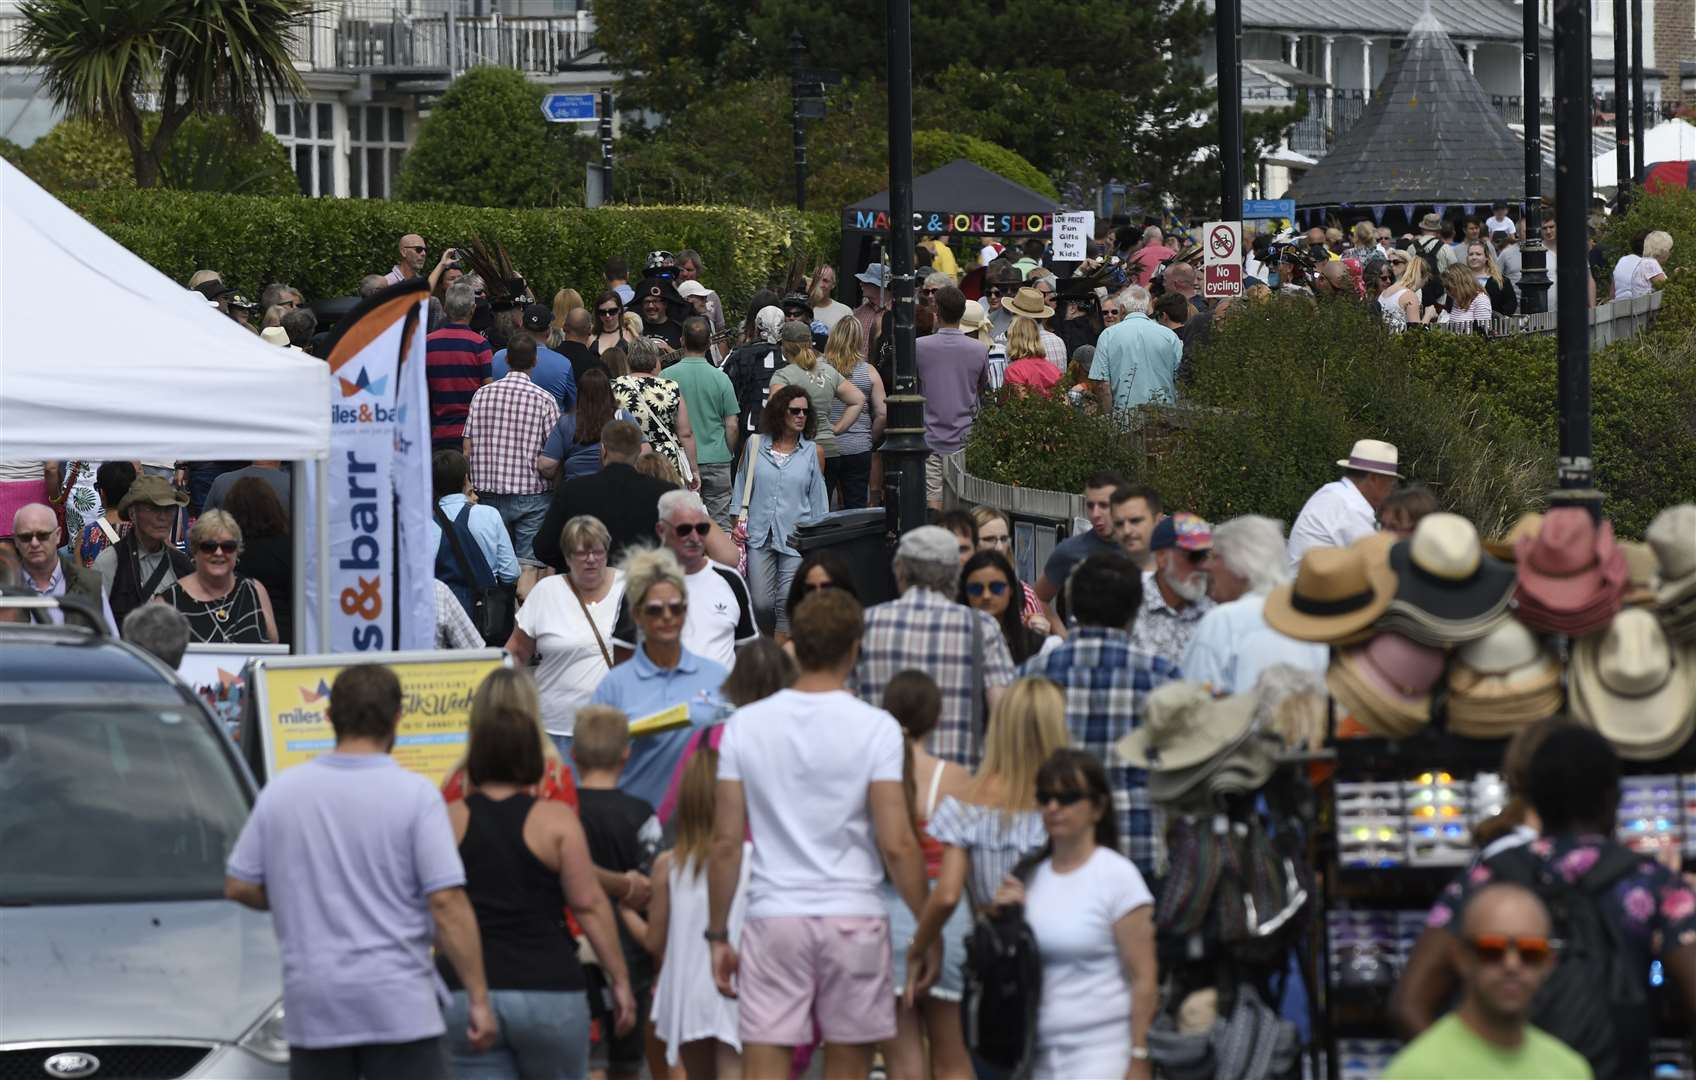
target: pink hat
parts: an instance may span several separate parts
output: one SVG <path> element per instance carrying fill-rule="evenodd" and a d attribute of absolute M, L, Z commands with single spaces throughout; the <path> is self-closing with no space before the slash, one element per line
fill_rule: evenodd
<path fill-rule="evenodd" d="M 1604 520 L 1599 533 L 1587 510 L 1577 507 L 1563 507 L 1548 511 L 1537 535 L 1520 537 L 1515 549 L 1520 587 L 1538 605 L 1560 610 L 1582 609 L 1596 599 L 1604 588 L 1602 566 L 1598 551 L 1601 536 L 1611 548 L 1613 542 L 1612 525 Z"/>
<path fill-rule="evenodd" d="M 1385 632 L 1377 635 L 1357 654 L 1359 662 L 1355 668 L 1383 697 L 1411 704 L 1427 699 L 1442 673 L 1445 663 L 1445 654 L 1443 650 L 1421 645 L 1397 633 Z"/>

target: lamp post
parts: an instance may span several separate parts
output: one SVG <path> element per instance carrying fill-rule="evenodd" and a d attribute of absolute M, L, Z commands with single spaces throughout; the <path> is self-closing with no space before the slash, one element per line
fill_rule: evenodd
<path fill-rule="evenodd" d="M 1645 143 L 1646 139 L 1643 55 L 1642 0 L 1630 0 L 1631 16 L 1631 68 L 1633 137 L 1632 172 L 1634 187 L 1643 185 L 1645 166 Z"/>
<path fill-rule="evenodd" d="M 1240 0 L 1215 0 L 1216 61 L 1220 149 L 1222 171 L 1220 220 L 1232 221 L 1242 219 L 1243 168 L 1242 155 L 1242 122 L 1240 52 Z"/>
<path fill-rule="evenodd" d="M 807 145 L 805 125 L 803 121 L 800 88 L 801 69 L 807 49 L 804 38 L 798 30 L 791 33 L 788 44 L 792 69 L 792 117 L 796 192 L 795 197 L 797 210 L 804 210 L 807 163 Z"/>
<path fill-rule="evenodd" d="M 601 162 L 602 187 L 601 196 L 603 206 L 613 202 L 613 127 L 612 92 L 609 88 L 601 90 L 599 97 L 600 104 L 599 133 L 602 157 Z"/>
<path fill-rule="evenodd" d="M 1616 166 L 1616 206 L 1622 212 L 1631 200 L 1632 169 L 1631 114 L 1629 83 L 1628 27 L 1629 13 L 1628 0 L 1613 0 L 1614 37 L 1613 44 L 1614 66 Z"/>
<path fill-rule="evenodd" d="M 1588 204 L 1592 187 L 1590 172 L 1590 0 L 1555 0 L 1555 113 L 1557 180 L 1556 203 L 1557 240 L 1558 358 L 1557 391 L 1559 447 L 1557 461 L 1557 490 L 1550 495 L 1553 504 L 1582 505 L 1599 516 L 1601 496 L 1593 487 L 1590 349 L 1588 294 Z"/>
<path fill-rule="evenodd" d="M 1527 238 L 1520 246 L 1522 272 L 1520 310 L 1528 315 L 1547 312 L 1547 293 L 1550 283 L 1546 270 L 1546 252 L 1541 240 L 1542 202 L 1541 188 L 1542 168 L 1541 135 L 1540 25 L 1537 0 L 1523 0 L 1523 112 L 1525 152 L 1525 200 L 1522 213 Z"/>
<path fill-rule="evenodd" d="M 929 450 L 924 437 L 924 400 L 917 386 L 915 346 L 911 48 L 911 0 L 886 0 L 889 103 L 890 287 L 894 341 L 894 392 L 888 397 L 888 418 L 882 450 L 885 467 L 885 506 L 894 505 L 893 531 L 900 534 L 926 523 L 925 470 Z"/>

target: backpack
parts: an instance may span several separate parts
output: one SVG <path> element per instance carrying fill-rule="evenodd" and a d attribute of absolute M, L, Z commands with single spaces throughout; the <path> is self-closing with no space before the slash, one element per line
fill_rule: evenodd
<path fill-rule="evenodd" d="M 512 631 L 516 604 L 515 590 L 498 582 L 469 529 L 469 515 L 472 505 L 469 500 L 455 519 L 449 520 L 438 504 L 433 508 L 436 521 L 442 531 L 435 564 L 435 576 L 448 586 L 488 646 L 503 647 Z"/>
<path fill-rule="evenodd" d="M 1549 910 L 1554 937 L 1562 943 L 1554 967 L 1533 1002 L 1532 1023 L 1587 1058 L 1596 1077 L 1644 1074 L 1650 1058 L 1651 1020 L 1647 989 L 1649 971 L 1635 969 L 1620 932 L 1605 916 L 1598 901 L 1618 880 L 1640 868 L 1642 857 L 1611 841 L 1601 847 L 1599 859 L 1578 883 L 1569 884 L 1554 868 L 1523 846 L 1504 851 L 1487 862 L 1496 880 L 1518 883 L 1534 891 Z"/>
<path fill-rule="evenodd" d="M 965 1039 L 969 1048 L 987 1063 L 1012 1075 L 1021 1075 L 1034 1056 L 1043 977 L 1041 959 L 1035 938 L 1018 905 L 980 912 L 966 941 L 962 1011 Z M 1027 857 L 1012 872 L 1023 883 L 1045 853 Z"/>

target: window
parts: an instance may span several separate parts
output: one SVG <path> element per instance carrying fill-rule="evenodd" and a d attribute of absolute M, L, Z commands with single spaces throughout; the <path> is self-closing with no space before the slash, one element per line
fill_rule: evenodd
<path fill-rule="evenodd" d="M 295 102 L 278 102 L 274 108 L 273 130 L 288 152 L 302 193 L 315 196 L 333 196 L 337 194 L 334 165 L 336 138 L 334 118 L 335 108 L 329 103 Z"/>
<path fill-rule="evenodd" d="M 387 198 L 392 195 L 407 145 L 406 135 L 407 119 L 405 112 L 399 107 L 372 104 L 349 107 L 349 194 L 355 197 Z"/>

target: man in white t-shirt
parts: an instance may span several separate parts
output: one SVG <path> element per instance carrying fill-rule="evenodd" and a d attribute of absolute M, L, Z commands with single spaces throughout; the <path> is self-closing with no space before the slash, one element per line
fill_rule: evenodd
<path fill-rule="evenodd" d="M 688 610 L 681 643 L 688 651 L 730 669 L 734 666 L 737 649 L 758 637 L 748 585 L 736 570 L 711 561 L 706 554 L 706 538 L 713 524 L 702 499 L 696 492 L 679 489 L 664 493 L 659 500 L 656 532 L 660 540 L 675 553 L 685 573 L 688 590 Z M 632 656 L 638 643 L 637 628 L 626 606 L 622 604 L 612 638 L 616 663 Z"/>
<path fill-rule="evenodd" d="M 715 982 L 723 995 L 737 997 L 747 1076 L 786 1076 L 793 1047 L 811 1040 L 815 1018 L 825 1043 L 824 1076 L 865 1076 L 875 1043 L 893 1038 L 896 1030 L 888 917 L 878 891 L 885 872 L 916 917 L 926 901 L 925 873 L 902 786 L 904 747 L 901 731 L 890 714 L 860 701 L 844 688 L 858 655 L 864 613 L 855 598 L 841 590 L 822 590 L 807 597 L 790 618 L 800 675 L 792 687 L 734 713 L 721 742 L 709 886 L 709 929 Z M 745 923 L 738 942 L 731 943 L 725 928 L 741 869 L 744 837 L 749 830 L 760 839 L 752 850 Z M 934 947 L 918 966 L 919 986 L 927 989 L 940 967 L 940 950 Z"/>

